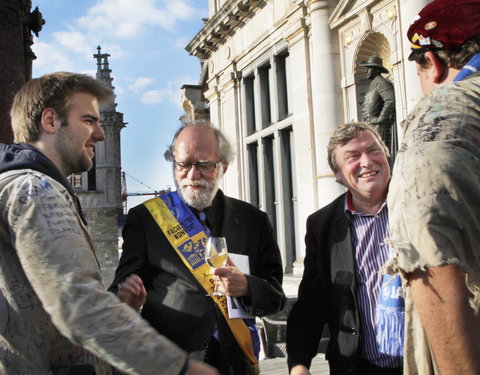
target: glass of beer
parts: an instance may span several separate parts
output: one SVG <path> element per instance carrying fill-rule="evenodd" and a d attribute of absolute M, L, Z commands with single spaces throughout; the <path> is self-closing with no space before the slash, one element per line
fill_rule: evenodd
<path fill-rule="evenodd" d="M 228 254 L 226 240 L 224 237 L 209 237 L 206 244 L 205 253 L 205 260 L 208 265 L 213 268 L 222 267 L 226 265 Z M 225 294 L 219 291 L 218 290 L 218 285 L 219 284 L 215 283 L 213 293 L 206 295 L 213 296 L 220 296 Z"/>

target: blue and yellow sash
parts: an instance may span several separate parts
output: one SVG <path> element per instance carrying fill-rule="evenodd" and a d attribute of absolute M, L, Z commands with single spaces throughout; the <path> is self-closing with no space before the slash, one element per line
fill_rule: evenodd
<path fill-rule="evenodd" d="M 205 263 L 204 255 L 207 236 L 204 232 L 204 228 L 197 218 L 179 196 L 176 192 L 170 192 L 144 202 L 144 204 L 162 231 L 185 265 L 208 294 L 214 291 L 214 281 L 213 276 L 210 272 L 210 267 Z M 258 361 L 255 355 L 251 336 L 249 328 L 243 319 L 233 319 L 229 318 L 228 313 L 227 301 L 225 296 L 211 296 L 220 309 L 232 332 L 237 342 L 252 365 L 255 375 L 260 373 Z"/>

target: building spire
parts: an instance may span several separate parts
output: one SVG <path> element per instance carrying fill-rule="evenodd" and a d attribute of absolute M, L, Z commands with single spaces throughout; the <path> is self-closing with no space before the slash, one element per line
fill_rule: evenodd
<path fill-rule="evenodd" d="M 110 55 L 106 53 L 101 54 L 101 47 L 99 44 L 97 47 L 98 53 L 92 56 L 97 59 L 97 66 L 96 79 L 102 81 L 107 85 L 113 89 L 115 88 L 112 84 L 113 79 L 110 74 L 113 71 L 109 67 L 108 57 L 110 57 Z M 106 111 L 114 111 L 116 107 L 116 104 L 113 99 L 111 103 L 110 103 L 103 109 Z"/>

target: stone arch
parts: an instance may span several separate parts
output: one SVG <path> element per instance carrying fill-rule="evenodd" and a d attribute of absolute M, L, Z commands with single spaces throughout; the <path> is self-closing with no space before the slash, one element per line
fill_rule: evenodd
<path fill-rule="evenodd" d="M 390 62 L 391 51 L 389 43 L 386 37 L 382 33 L 376 32 L 372 32 L 366 35 L 362 42 L 359 43 L 355 61 L 356 61 L 356 68 L 354 72 L 365 73 L 366 69 L 358 64 L 362 61 L 366 61 L 370 56 L 374 55 L 378 56 L 382 58 L 384 66 L 389 70 L 390 74 L 386 78 L 390 78 L 392 71 L 392 66 Z"/>
<path fill-rule="evenodd" d="M 357 110 L 357 118 L 361 119 L 361 110 L 365 93 L 368 89 L 370 82 L 365 78 L 366 68 L 360 65 L 360 63 L 367 60 L 370 56 L 375 55 L 381 57 L 383 61 L 383 65 L 389 70 L 389 75 L 382 75 L 391 81 L 393 76 L 392 66 L 390 62 L 391 50 L 387 38 L 382 34 L 378 32 L 372 32 L 365 35 L 365 38 L 358 45 L 357 51 L 355 55 L 354 64 L 354 78 L 356 86 Z"/>

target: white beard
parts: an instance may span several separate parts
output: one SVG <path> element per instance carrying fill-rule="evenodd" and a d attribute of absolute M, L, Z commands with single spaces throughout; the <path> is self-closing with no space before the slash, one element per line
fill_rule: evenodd
<path fill-rule="evenodd" d="M 200 211 L 210 206 L 219 188 L 219 184 L 220 180 L 223 176 L 223 171 L 219 168 L 218 176 L 209 182 L 204 178 L 193 181 L 187 178 L 185 178 L 179 181 L 175 179 L 175 183 L 177 191 L 180 196 L 186 204 Z M 203 189 L 197 190 L 192 189 L 190 185 L 204 187 Z"/>

